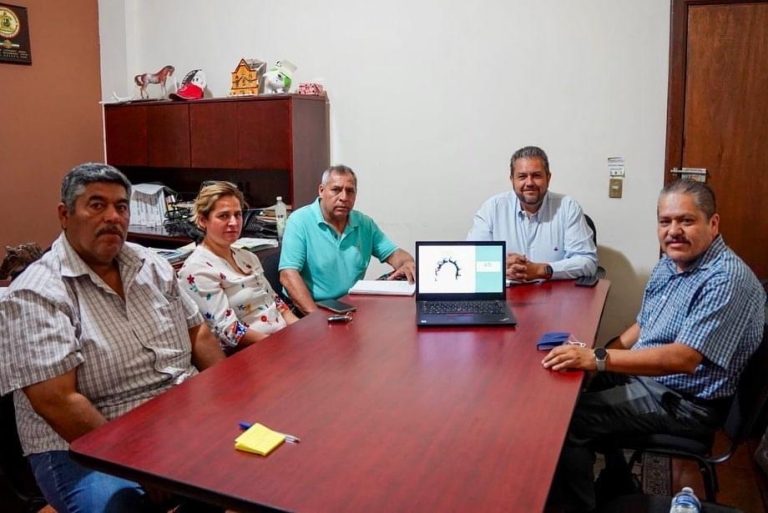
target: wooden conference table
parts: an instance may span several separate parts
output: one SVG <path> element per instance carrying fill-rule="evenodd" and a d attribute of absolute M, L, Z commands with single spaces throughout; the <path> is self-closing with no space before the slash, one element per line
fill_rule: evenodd
<path fill-rule="evenodd" d="M 507 297 L 520 323 L 514 328 L 469 327 L 416 329 L 413 297 L 352 296 L 345 299 L 359 308 L 350 324 L 328 324 L 325 311 L 317 312 L 73 442 L 70 450 L 79 461 L 100 470 L 241 511 L 258 510 L 260 506 L 299 512 L 542 512 L 583 376 L 582 372 L 559 373 L 543 370 L 535 342 L 546 331 L 569 331 L 586 344 L 593 343 L 610 284 L 603 279 L 595 288 L 580 288 L 568 281 L 510 287 Z M 301 438 L 300 444 L 283 444 L 266 458 L 234 450 L 239 421 L 257 422 Z"/>

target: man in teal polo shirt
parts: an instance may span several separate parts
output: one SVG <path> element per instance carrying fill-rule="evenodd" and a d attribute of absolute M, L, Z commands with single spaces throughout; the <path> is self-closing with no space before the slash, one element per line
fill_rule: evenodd
<path fill-rule="evenodd" d="M 390 241 L 371 218 L 360 212 L 353 210 L 357 191 L 357 178 L 352 169 L 341 164 L 330 168 L 323 173 L 317 200 L 311 204 L 299 209 L 288 218 L 283 238 L 279 267 L 281 284 L 296 306 L 306 314 L 317 309 L 315 301 L 342 297 L 356 281 L 363 278 L 372 255 L 395 268 L 389 279 L 404 277 L 413 283 L 415 270 L 413 257 Z"/>

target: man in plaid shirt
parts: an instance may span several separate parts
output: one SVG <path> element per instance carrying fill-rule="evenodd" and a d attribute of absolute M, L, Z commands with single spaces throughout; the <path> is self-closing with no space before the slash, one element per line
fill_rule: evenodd
<path fill-rule="evenodd" d="M 753 272 L 724 242 L 719 232 L 719 222 L 714 195 L 710 188 L 700 182 L 680 181 L 663 188 L 658 201 L 658 237 L 664 255 L 655 267 L 647 285 L 637 322 L 602 348 L 590 349 L 569 345 L 554 348 L 543 360 L 544 367 L 553 370 L 579 369 L 598 372 L 577 404 L 562 454 L 551 496 L 551 503 L 560 503 L 569 512 L 590 511 L 596 507 L 592 467 L 601 441 L 635 435 L 662 433 L 707 439 L 723 421 L 741 373 L 761 341 L 764 322 L 765 292 Z"/>

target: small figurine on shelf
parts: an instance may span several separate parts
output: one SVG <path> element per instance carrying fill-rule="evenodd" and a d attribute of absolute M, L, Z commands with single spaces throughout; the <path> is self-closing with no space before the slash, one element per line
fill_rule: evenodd
<path fill-rule="evenodd" d="M 176 92 L 169 95 L 170 98 L 174 100 L 192 100 L 204 98 L 204 92 L 206 85 L 206 78 L 204 72 L 200 69 L 189 71 L 182 81 L 181 85 Z"/>
<path fill-rule="evenodd" d="M 141 99 L 148 99 L 149 95 L 146 88 L 151 84 L 160 84 L 163 98 L 167 95 L 167 91 L 166 84 L 169 78 L 172 78 L 175 70 L 174 66 L 166 65 L 157 72 L 155 73 L 146 73 L 137 75 L 134 77 L 134 81 L 139 88 L 140 95 Z M 173 79 L 174 89 L 176 84 L 175 79 Z"/>
<path fill-rule="evenodd" d="M 258 95 L 259 93 L 261 80 L 265 70 L 266 63 L 257 59 L 241 59 L 234 71 L 231 74 L 231 83 L 230 96 L 251 95 Z"/>
<path fill-rule="evenodd" d="M 277 63 L 264 75 L 264 91 L 266 95 L 271 93 L 282 94 L 289 92 L 291 86 L 293 74 L 297 67 L 289 61 L 285 60 L 275 62 Z"/>

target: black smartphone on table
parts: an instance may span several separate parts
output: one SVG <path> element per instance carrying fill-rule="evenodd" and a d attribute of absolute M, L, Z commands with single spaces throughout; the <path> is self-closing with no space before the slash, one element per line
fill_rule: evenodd
<path fill-rule="evenodd" d="M 356 307 L 339 301 L 337 300 L 330 299 L 326 300 L 316 301 L 317 305 L 332 312 L 341 314 L 355 311 Z"/>

